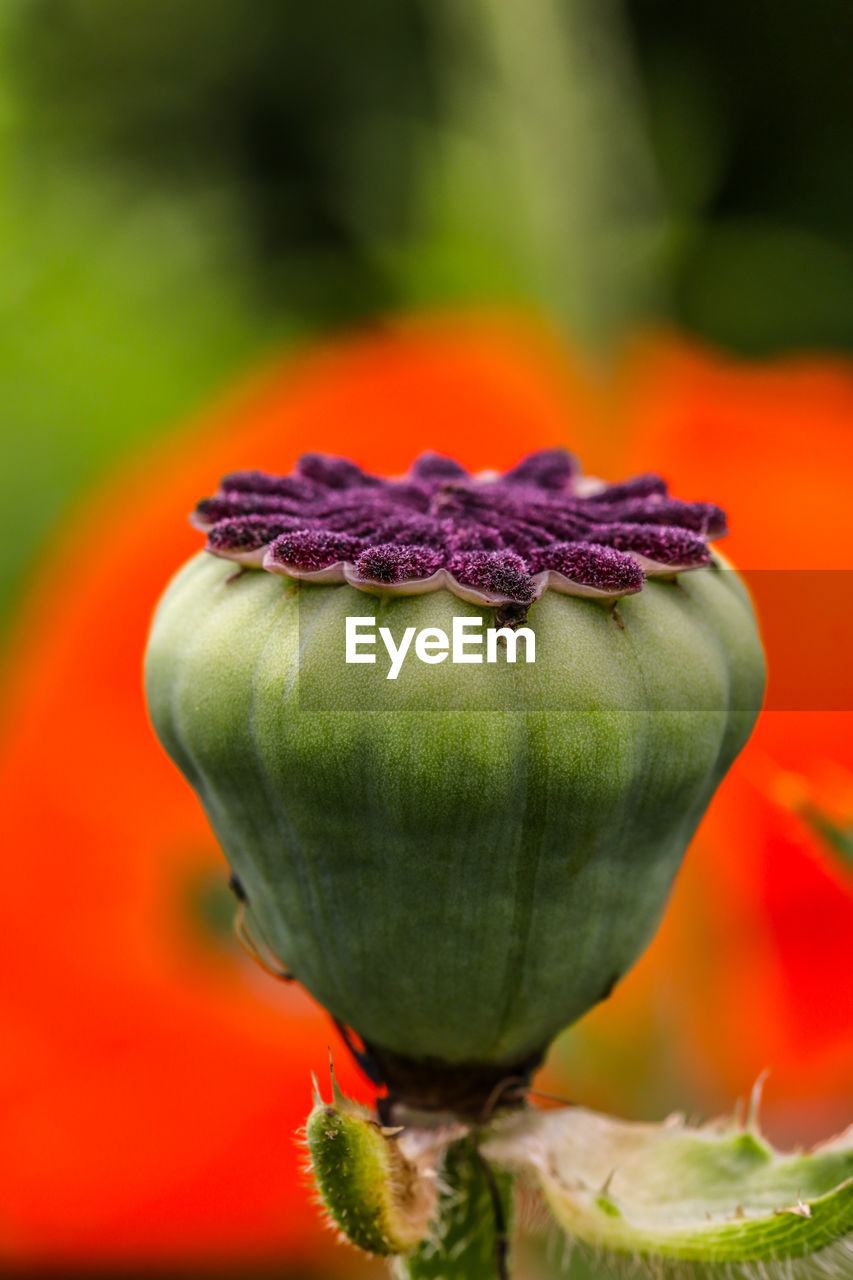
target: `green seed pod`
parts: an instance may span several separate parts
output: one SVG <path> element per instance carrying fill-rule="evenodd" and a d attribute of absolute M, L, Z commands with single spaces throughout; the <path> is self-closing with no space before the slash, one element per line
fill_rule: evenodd
<path fill-rule="evenodd" d="M 568 454 L 536 454 L 504 477 L 469 477 L 448 460 L 424 456 L 404 481 L 384 482 L 344 462 L 307 456 L 293 477 L 236 473 L 196 513 L 214 555 L 199 554 L 176 576 L 159 607 L 150 636 L 146 679 L 151 716 L 161 741 L 197 791 L 246 897 L 251 920 L 269 947 L 333 1016 L 356 1031 L 392 1093 L 411 1104 L 476 1109 L 506 1075 L 527 1076 L 554 1035 L 605 996 L 648 944 L 689 840 L 720 780 L 747 739 L 762 697 L 764 667 L 752 609 L 738 577 L 709 553 L 706 540 L 724 531 L 722 512 L 707 504 L 676 502 L 653 475 L 608 488 L 579 478 Z"/>

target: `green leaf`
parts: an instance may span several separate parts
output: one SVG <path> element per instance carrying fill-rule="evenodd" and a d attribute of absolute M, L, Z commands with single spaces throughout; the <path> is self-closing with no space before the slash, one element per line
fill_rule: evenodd
<path fill-rule="evenodd" d="M 557 1222 L 576 1241 L 610 1253 L 647 1260 L 664 1273 L 683 1264 L 704 1264 L 705 1273 L 778 1275 L 786 1280 L 815 1275 L 839 1280 L 853 1276 L 853 1128 L 809 1153 L 781 1154 L 766 1142 L 753 1122 L 718 1121 L 696 1128 L 676 1115 L 659 1124 L 619 1121 L 579 1107 L 546 1112 L 525 1112 L 498 1123 L 481 1149 L 488 1160 L 532 1171 Z"/>
<path fill-rule="evenodd" d="M 853 873 L 853 827 L 846 827 L 834 822 L 813 805 L 805 805 L 801 811 L 801 815 L 814 832 L 837 857 L 842 867 L 849 873 Z"/>

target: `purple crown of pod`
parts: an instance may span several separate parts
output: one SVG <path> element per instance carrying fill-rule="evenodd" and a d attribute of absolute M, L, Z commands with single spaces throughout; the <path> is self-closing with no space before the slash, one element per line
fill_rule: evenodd
<path fill-rule="evenodd" d="M 612 485 L 582 475 L 576 459 L 564 450 L 544 450 L 529 455 L 510 471 L 470 473 L 451 459 L 431 453 L 421 454 L 404 477 L 385 478 L 369 474 L 345 458 L 305 453 L 290 475 L 243 471 L 226 474 L 215 496 L 200 501 L 190 520 L 207 534 L 207 551 L 238 563 L 313 582 L 345 582 L 368 592 L 416 593 L 444 588 L 477 605 L 527 607 L 547 589 L 574 595 L 611 599 L 640 591 L 646 577 L 700 568 L 710 562 L 708 542 L 726 533 L 725 515 L 717 505 L 672 499 L 662 477 L 646 473 Z"/>

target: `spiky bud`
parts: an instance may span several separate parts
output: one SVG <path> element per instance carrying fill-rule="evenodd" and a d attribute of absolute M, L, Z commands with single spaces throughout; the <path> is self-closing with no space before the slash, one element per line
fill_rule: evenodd
<path fill-rule="evenodd" d="M 335 1084 L 331 1103 L 324 1102 L 315 1087 L 315 1105 L 306 1123 L 306 1139 L 318 1192 L 332 1222 L 352 1243 L 365 1252 L 381 1256 L 410 1252 L 426 1238 L 438 1207 L 438 1188 L 434 1165 L 427 1150 L 406 1155 L 395 1131 L 385 1128 L 367 1110 L 343 1096 Z"/>

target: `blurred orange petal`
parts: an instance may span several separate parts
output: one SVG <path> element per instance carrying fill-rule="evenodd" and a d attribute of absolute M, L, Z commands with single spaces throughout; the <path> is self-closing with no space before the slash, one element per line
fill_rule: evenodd
<path fill-rule="evenodd" d="M 758 605 L 771 668 L 767 705 L 751 741 L 707 813 L 681 874 L 669 918 L 645 965 L 649 981 L 664 973 L 673 1021 L 717 1105 L 742 1092 L 768 1067 L 767 1114 L 781 1136 L 803 1141 L 844 1120 L 853 1099 L 853 988 L 844 978 L 853 961 L 853 885 L 838 870 L 779 791 L 783 779 L 799 779 L 812 796 L 839 795 L 839 775 L 848 779 L 849 817 L 853 818 L 853 710 L 846 653 L 853 630 L 852 541 L 849 532 L 849 497 L 853 475 L 853 370 L 841 361 L 805 359 L 751 366 L 674 340 L 636 348 L 620 386 L 626 470 L 650 466 L 666 475 L 676 491 L 719 502 L 729 512 L 732 532 L 722 549 L 745 572 Z"/>

